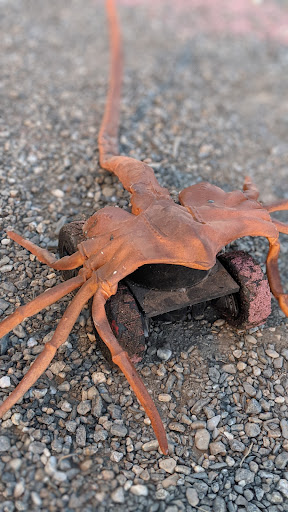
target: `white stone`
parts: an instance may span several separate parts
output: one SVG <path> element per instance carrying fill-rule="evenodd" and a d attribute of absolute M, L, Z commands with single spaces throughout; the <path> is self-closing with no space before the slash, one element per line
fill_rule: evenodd
<path fill-rule="evenodd" d="M 205 470 L 202 466 L 198 465 L 195 465 L 193 468 L 194 472 L 197 473 L 205 472 Z"/>
<path fill-rule="evenodd" d="M 21 414 L 19 413 L 15 413 L 11 416 L 11 420 L 14 425 L 19 425 L 20 423 L 21 418 Z"/>
<path fill-rule="evenodd" d="M 111 455 L 110 456 L 110 460 L 113 462 L 118 462 L 116 463 L 120 462 L 120 461 L 123 457 L 124 456 L 122 452 L 112 451 Z"/>
<path fill-rule="evenodd" d="M 55 375 L 57 375 L 64 369 L 65 365 L 65 363 L 61 361 L 56 361 L 56 362 L 52 364 L 49 366 L 49 370 Z"/>
<path fill-rule="evenodd" d="M 116 503 L 124 503 L 125 500 L 124 491 L 122 487 L 119 487 L 113 491 L 111 495 L 112 501 Z"/>
<path fill-rule="evenodd" d="M 214 430 L 218 425 L 221 419 L 221 415 L 217 415 L 211 418 L 207 421 L 207 429 L 210 430 Z"/>
<path fill-rule="evenodd" d="M 229 363 L 224 365 L 223 364 L 222 370 L 227 373 L 230 374 L 236 374 L 236 369 L 235 365 L 230 363 L 229 365 Z"/>
<path fill-rule="evenodd" d="M 159 462 L 159 467 L 164 470 L 168 473 L 172 474 L 174 472 L 176 465 L 176 461 L 172 458 L 165 458 Z"/>
<path fill-rule="evenodd" d="M 223 319 L 219 319 L 217 320 L 213 323 L 214 328 L 215 327 L 220 327 L 224 325 L 225 324 L 225 320 Z"/>
<path fill-rule="evenodd" d="M 157 440 L 153 440 L 148 442 L 142 445 L 142 449 L 144 452 L 148 452 L 156 450 L 158 450 L 159 444 Z"/>
<path fill-rule="evenodd" d="M 246 335 L 245 337 L 245 341 L 251 344 L 257 344 L 257 340 L 254 336 L 250 335 Z"/>
<path fill-rule="evenodd" d="M 14 498 L 18 498 L 23 494 L 25 490 L 25 486 L 23 481 L 21 480 L 17 482 L 15 487 L 14 490 Z"/>
<path fill-rule="evenodd" d="M 11 383 L 10 378 L 9 376 L 3 376 L 0 380 L 0 388 L 5 388 L 10 387 Z"/>
<path fill-rule="evenodd" d="M 172 398 L 171 395 L 164 393 L 160 394 L 158 396 L 159 401 L 163 402 L 167 402 L 171 401 Z"/>
<path fill-rule="evenodd" d="M 95 385 L 106 382 L 106 377 L 104 373 L 102 372 L 94 372 L 92 375 L 92 380 Z"/>
<path fill-rule="evenodd" d="M 281 396 L 277 396 L 279 397 L 276 397 L 274 401 L 275 401 L 275 403 L 281 404 L 285 402 L 285 397 Z"/>
<path fill-rule="evenodd" d="M 27 345 L 29 348 L 33 347 L 38 344 L 38 343 L 34 337 L 32 337 L 28 339 Z"/>
<path fill-rule="evenodd" d="M 145 486 L 141 484 L 131 485 L 130 491 L 131 493 L 137 496 L 147 496 L 148 494 L 148 488 Z"/>
<path fill-rule="evenodd" d="M 198 449 L 204 451 L 204 450 L 208 450 L 210 439 L 210 433 L 205 429 L 200 429 L 202 430 L 198 430 L 195 435 L 195 444 Z"/>
<path fill-rule="evenodd" d="M 172 354 L 172 351 L 169 349 L 163 348 L 161 348 L 157 350 L 157 355 L 161 360 L 168 361 L 170 358 Z"/>
<path fill-rule="evenodd" d="M 264 351 L 266 352 L 266 354 L 270 357 L 274 359 L 275 359 L 279 357 L 279 353 L 272 349 L 268 349 Z"/>
<path fill-rule="evenodd" d="M 62 190 L 58 189 L 53 189 L 55 190 L 51 190 L 53 191 L 51 192 L 54 197 L 59 198 L 63 198 L 64 196 L 64 192 Z"/>
<path fill-rule="evenodd" d="M 247 366 L 247 364 L 241 361 L 237 363 L 237 368 L 239 371 L 243 371 Z"/>
<path fill-rule="evenodd" d="M 256 376 L 260 376 L 261 374 L 261 370 L 258 366 L 254 366 L 253 369 L 253 375 Z"/>

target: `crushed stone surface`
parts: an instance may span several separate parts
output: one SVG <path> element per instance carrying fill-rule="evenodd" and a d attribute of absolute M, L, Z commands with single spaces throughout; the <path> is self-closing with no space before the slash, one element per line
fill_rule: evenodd
<path fill-rule="evenodd" d="M 97 348 L 88 308 L 84 308 L 68 340 L 58 351 L 50 367 L 18 404 L 6 413 L 0 425 L 0 511 L 105 512 L 116 508 L 120 512 L 194 512 L 199 509 L 209 512 L 286 512 L 288 508 L 288 323 L 273 298 L 272 311 L 265 325 L 246 331 L 229 326 L 208 303 L 205 310 L 192 309 L 181 322 L 153 321 L 147 351 L 137 368 L 159 410 L 169 438 L 169 457 L 161 455 L 150 424 L 122 373 L 110 367 Z M 285 38 L 272 37 L 259 20 L 256 32 L 209 31 L 197 2 L 179 2 L 182 6 L 173 17 L 164 2 L 124 1 L 119 6 L 124 40 L 125 62 L 120 139 L 122 153 L 150 163 L 161 185 L 168 187 L 174 199 L 182 188 L 207 179 L 227 191 L 242 187 L 246 174 L 258 185 L 263 202 L 288 198 L 287 176 L 288 162 L 288 112 L 287 89 L 288 51 Z M 60 273 L 45 266 L 7 237 L 6 230 L 12 228 L 42 247 L 57 253 L 58 233 L 66 222 L 85 219 L 104 205 L 117 205 L 129 210 L 129 195 L 116 179 L 98 166 L 97 135 L 104 109 L 109 57 L 104 2 L 69 0 L 39 3 L 34 0 L 1 0 L 0 5 L 1 60 L 0 177 L 1 234 L 0 239 L 0 316 L 6 317 L 18 307 L 61 281 Z M 71 297 L 67 297 L 25 321 L 0 341 L 0 401 L 14 388 L 52 335 Z M 231 248 L 245 250 L 264 268 L 268 245 L 264 239 L 243 238 Z M 287 292 L 287 237 L 281 238 L 280 272 Z M 287 2 L 250 2 L 267 13 L 267 3 L 287 17 Z M 285 222 L 285 211 L 274 216 Z"/>

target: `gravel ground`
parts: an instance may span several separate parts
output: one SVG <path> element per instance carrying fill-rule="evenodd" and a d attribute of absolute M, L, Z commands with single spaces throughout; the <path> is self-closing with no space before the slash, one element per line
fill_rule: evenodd
<path fill-rule="evenodd" d="M 29 510 L 103 512 L 116 507 L 118 511 L 155 511 L 280 512 L 288 510 L 288 369 L 287 321 L 273 299 L 272 313 L 264 326 L 245 332 L 229 326 L 211 308 L 173 324 L 154 322 L 145 359 L 138 368 L 159 409 L 169 437 L 170 456 L 162 457 L 149 422 L 121 373 L 109 367 L 97 349 L 87 308 L 69 338 L 41 379 L 3 419 L 0 431 L 0 510 L 8 512 Z M 287 2 L 251 2 L 251 9 L 258 22 L 257 31 L 249 30 L 242 19 L 242 34 L 227 25 L 219 34 L 212 23 L 198 29 L 210 5 L 206 1 L 204 15 L 200 2 L 159 3 L 148 2 L 122 2 L 120 10 L 125 42 L 125 72 L 121 134 L 121 152 L 152 163 L 160 183 L 169 187 L 173 195 L 186 186 L 206 179 L 228 190 L 241 187 L 246 173 L 259 185 L 263 201 L 287 197 L 288 112 L 287 89 L 288 56 L 286 43 L 275 28 L 288 16 Z M 35 0 L 0 0 L 0 28 L 4 50 L 1 57 L 1 113 L 0 140 L 3 151 L 0 198 L 3 221 L 0 250 L 0 313 L 5 316 L 59 281 L 61 277 L 5 237 L 5 230 L 11 226 L 38 245 L 56 252 L 58 231 L 65 222 L 85 218 L 106 204 L 128 207 L 129 198 L 115 178 L 99 169 L 96 138 L 104 106 L 108 56 L 105 16 L 102 2 L 76 0 L 40 3 Z M 16 327 L 11 334 L 0 341 L 0 395 L 4 397 L 14 388 L 52 333 L 71 297 L 66 298 Z M 263 265 L 268 248 L 265 240 L 244 238 L 233 246 L 247 251 Z M 284 263 L 288 248 L 287 238 L 283 237 L 281 267 L 284 283 L 288 281 L 288 270 Z M 271 30 L 260 20 L 268 5 L 275 9 Z"/>

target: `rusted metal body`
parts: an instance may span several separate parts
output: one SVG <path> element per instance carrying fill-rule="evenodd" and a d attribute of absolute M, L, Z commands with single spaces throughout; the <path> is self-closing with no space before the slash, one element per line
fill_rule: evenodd
<path fill-rule="evenodd" d="M 145 264 L 119 282 L 117 293 L 111 296 L 105 306 L 107 317 L 114 334 L 122 348 L 126 351 L 133 362 L 140 362 L 144 355 L 145 342 L 144 338 L 149 336 L 150 318 L 167 321 L 179 321 L 186 318 L 188 312 L 196 315 L 200 305 L 203 314 L 207 304 L 211 305 L 230 323 L 235 326 L 246 329 L 263 324 L 271 312 L 271 297 L 269 285 L 267 279 L 258 263 L 249 255 L 243 251 L 230 251 L 218 255 L 214 266 L 209 270 L 199 270 L 178 265 L 160 264 Z M 83 222 L 75 222 L 64 225 L 59 234 L 59 252 L 62 257 L 77 252 L 78 244 L 86 240 L 83 236 Z M 97 339 L 97 344 L 107 360 L 111 363 L 111 355 L 94 328 Z M 77 271 L 62 271 L 64 278 L 68 279 L 76 275 Z"/>
<path fill-rule="evenodd" d="M 222 266 L 218 260 L 207 276 L 196 284 L 192 285 L 186 281 L 185 286 L 170 289 L 148 288 L 142 286 L 134 282 L 133 278 L 128 280 L 128 287 L 132 290 L 133 294 L 141 305 L 148 318 L 156 316 L 195 304 L 215 299 L 230 293 L 233 294 L 238 292 L 239 287 Z"/>
<path fill-rule="evenodd" d="M 58 347 L 65 342 L 84 305 L 92 299 L 91 309 L 95 328 L 111 353 L 112 361 L 120 367 L 149 417 L 163 454 L 168 452 L 168 445 L 165 431 L 157 409 L 145 387 L 127 353 L 118 342 L 108 321 L 105 310 L 105 303 L 117 290 L 118 283 L 144 265 L 176 265 L 207 272 L 215 266 L 217 254 L 229 243 L 244 236 L 259 236 L 268 238 L 267 272 L 270 288 L 284 313 L 288 316 L 288 299 L 282 288 L 278 267 L 278 258 L 280 250 L 279 232 L 288 233 L 288 226 L 271 218 L 270 213 L 277 210 L 288 210 L 288 200 L 270 205 L 263 205 L 258 200 L 258 189 L 247 177 L 243 189 L 227 193 L 219 188 L 208 183 L 200 183 L 184 189 L 179 195 L 180 204 L 176 204 L 170 196 L 169 191 L 159 185 L 150 166 L 134 159 L 119 155 L 118 144 L 118 134 L 122 72 L 121 42 L 114 1 L 107 0 L 107 8 L 110 30 L 111 52 L 111 72 L 106 107 L 98 139 L 101 167 L 117 175 L 125 189 L 131 193 L 131 214 L 119 208 L 106 207 L 92 215 L 83 225 L 83 241 L 79 243 L 77 251 L 58 260 L 54 255 L 38 247 L 12 231 L 7 232 L 9 237 L 36 256 L 38 260 L 54 269 L 67 272 L 80 268 L 75 276 L 47 291 L 3 320 L 0 325 L 0 336 L 4 336 L 25 318 L 35 314 L 70 292 L 79 288 L 59 323 L 51 340 L 46 345 L 20 383 L 0 406 L 0 418 L 18 401 L 48 367 Z"/>

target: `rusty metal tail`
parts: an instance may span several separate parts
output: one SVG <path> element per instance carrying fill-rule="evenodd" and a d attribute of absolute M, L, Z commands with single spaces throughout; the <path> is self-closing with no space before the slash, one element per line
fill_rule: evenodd
<path fill-rule="evenodd" d="M 108 161 L 115 156 L 119 156 L 118 141 L 118 133 L 120 113 L 121 83 L 122 85 L 123 66 L 122 43 L 116 8 L 114 0 L 106 0 L 106 9 L 109 23 L 110 59 L 110 64 L 109 87 L 107 97 L 105 110 L 98 137 L 99 157 L 99 161 L 102 168 L 111 170 L 109 165 L 107 165 Z"/>

